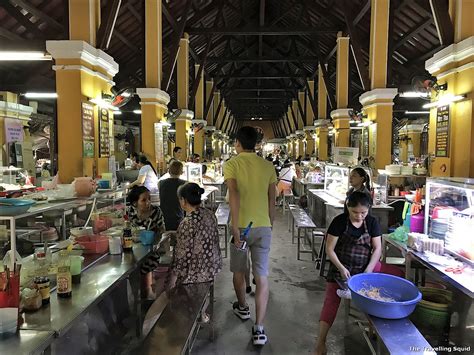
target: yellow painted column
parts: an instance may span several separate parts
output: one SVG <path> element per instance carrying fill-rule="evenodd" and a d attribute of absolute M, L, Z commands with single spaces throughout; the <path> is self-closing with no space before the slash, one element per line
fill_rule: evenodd
<path fill-rule="evenodd" d="M 210 81 L 206 81 L 205 88 L 205 96 L 204 105 L 207 105 L 208 100 L 213 86 L 213 82 L 212 80 Z M 214 99 L 211 103 L 208 113 L 207 117 L 203 117 L 207 122 L 208 125 L 211 126 L 213 125 L 213 120 L 214 108 L 213 110 Z"/>
<path fill-rule="evenodd" d="M 386 88 L 387 78 L 387 68 L 388 46 L 389 10 L 390 12 L 390 0 L 371 0 L 371 22 L 370 41 L 369 64 L 369 76 L 371 84 L 371 89 L 382 88 Z"/>
<path fill-rule="evenodd" d="M 405 126 L 400 129 L 399 134 L 399 138 L 400 160 L 404 162 L 408 162 L 411 157 L 419 158 L 421 150 L 421 135 L 423 128 L 423 124 L 411 124 Z"/>
<path fill-rule="evenodd" d="M 219 106 L 220 100 L 220 93 L 217 89 L 214 93 L 213 107 L 212 122 L 211 124 L 217 127 L 216 125 L 217 119 L 215 119 L 216 116 L 217 118 Z M 222 109 L 222 104 L 221 107 L 220 109 Z"/>
<path fill-rule="evenodd" d="M 203 128 L 194 133 L 194 153 L 198 153 L 202 158 L 204 155 L 205 130 L 204 128 L 207 123 L 203 118 L 204 112 L 204 89 L 205 85 L 204 80 L 204 69 L 201 73 L 201 77 L 199 83 L 196 93 L 195 102 L 195 119 L 193 120 L 193 124 L 198 125 L 202 125 Z M 200 65 L 195 65 L 195 72 L 198 73 Z"/>
<path fill-rule="evenodd" d="M 291 155 L 293 159 L 296 159 L 298 155 L 298 145 L 296 135 L 296 133 L 292 133 L 290 136 L 291 138 L 292 146 Z"/>
<path fill-rule="evenodd" d="M 55 61 L 53 68 L 56 72 L 56 79 L 58 128 L 58 166 L 61 182 L 70 183 L 75 177 L 87 175 L 92 177 L 95 165 L 97 173 L 107 172 L 109 156 L 113 149 L 110 145 L 112 141 L 113 130 L 109 130 L 109 134 L 105 138 L 109 151 L 101 150 L 103 155 L 99 156 L 99 106 L 106 107 L 102 99 L 102 94 L 110 94 L 110 88 L 113 84 L 112 79 L 118 71 L 118 65 L 111 56 L 91 45 L 95 43 L 95 32 L 99 24 L 100 13 L 96 1 L 70 1 L 70 35 L 77 40 L 51 41 L 46 42 L 47 51 L 51 54 Z M 93 107 L 93 133 L 88 136 L 94 140 L 85 141 L 79 132 L 83 132 L 82 104 L 91 100 L 99 100 L 96 105 L 90 103 Z M 106 124 L 113 125 L 113 113 L 106 108 Z"/>
<path fill-rule="evenodd" d="M 216 124 L 215 123 L 216 128 L 222 130 L 222 126 L 223 122 L 222 122 L 223 120 L 226 107 L 225 104 L 225 100 L 223 100 L 220 111 L 219 112 L 217 117 Z"/>
<path fill-rule="evenodd" d="M 365 123 L 369 126 L 369 155 L 375 158 L 375 164 L 377 169 L 384 169 L 386 165 L 390 164 L 392 160 L 391 150 L 392 142 L 392 128 L 393 106 L 393 99 L 398 93 L 397 89 L 390 89 L 375 89 L 361 95 L 359 99 L 368 118 Z"/>
<path fill-rule="evenodd" d="M 306 95 L 305 91 L 299 91 L 298 95 L 299 99 L 300 104 L 301 102 L 301 107 L 304 113 L 305 111 L 305 95 Z M 299 124 L 299 128 L 301 131 L 304 127 L 306 122 L 305 121 L 305 117 L 302 115 L 300 109 L 299 111 L 299 106 L 297 103 L 297 106 L 298 114 L 300 118 Z M 304 154 L 303 152 L 302 155 Z"/>
<path fill-rule="evenodd" d="M 320 161 L 327 161 L 328 159 L 328 128 L 326 127 L 319 127 L 321 128 L 317 128 L 317 133 L 318 153 L 318 157 Z"/>
<path fill-rule="evenodd" d="M 296 128 L 297 130 L 301 130 L 303 128 L 303 124 L 299 110 L 298 105 L 298 101 L 295 99 L 294 98 L 292 102 L 293 104 L 293 111 L 296 117 L 296 121 L 297 123 Z"/>
<path fill-rule="evenodd" d="M 306 126 L 312 126 L 314 122 L 315 116 L 309 97 L 307 98 L 306 111 Z M 310 89 L 307 93 L 307 95 L 312 97 L 313 99 L 314 97 L 314 89 L 315 81 L 311 80 L 307 82 Z"/>
<path fill-rule="evenodd" d="M 165 158 L 161 150 L 157 149 L 159 144 L 166 144 L 167 142 L 156 141 L 160 135 L 160 130 L 162 133 L 162 124 L 165 124 L 164 116 L 167 111 L 167 105 L 170 100 L 169 94 L 157 88 L 137 88 L 137 93 L 140 98 L 141 112 L 141 150 L 148 158 L 157 169 L 158 171 L 163 172 L 166 170 L 166 165 Z"/>
<path fill-rule="evenodd" d="M 330 113 L 333 120 L 334 127 L 336 131 L 335 138 L 335 147 L 350 147 L 350 122 L 349 109 L 345 108 L 340 109 L 334 110 Z"/>
<path fill-rule="evenodd" d="M 336 83 L 336 103 L 338 109 L 347 108 L 348 104 L 349 73 L 349 37 L 345 37 L 339 36 L 337 39 L 337 50 Z"/>
<path fill-rule="evenodd" d="M 305 154 L 305 144 L 306 140 L 304 131 L 302 130 L 297 130 L 296 132 L 298 148 L 298 151 L 297 158 L 300 154 L 303 158 Z"/>
<path fill-rule="evenodd" d="M 162 74 L 162 4 L 160 1 L 152 0 L 145 0 L 145 49 L 145 81 L 146 87 L 161 89 Z"/>
<path fill-rule="evenodd" d="M 307 126 L 305 127 L 306 141 L 306 154 L 308 154 L 311 156 L 315 156 L 315 137 L 314 139 L 315 133 L 315 127 L 313 126 Z"/>
<path fill-rule="evenodd" d="M 178 108 L 184 109 L 188 109 L 189 85 L 189 36 L 186 32 L 180 40 L 178 56 L 177 61 L 177 86 L 178 90 L 177 101 Z"/>
<path fill-rule="evenodd" d="M 100 0 L 69 0 L 69 36 L 70 40 L 77 40 L 86 42 L 93 46 L 96 46 L 96 37 L 97 31 L 100 25 L 101 18 L 100 9 Z"/>
<path fill-rule="evenodd" d="M 190 146 L 189 144 L 190 136 L 190 130 L 192 123 L 192 121 L 194 114 L 191 110 L 183 109 L 180 115 L 176 121 L 176 146 L 181 147 L 183 151 L 182 158 L 185 162 L 190 154 L 189 150 Z"/>
<path fill-rule="evenodd" d="M 349 109 L 347 108 L 348 102 L 349 76 L 349 37 L 342 37 L 340 32 L 337 39 L 337 50 L 336 99 L 337 109 L 331 112 L 331 116 L 333 120 L 334 127 L 336 131 L 335 136 L 335 147 L 350 147 L 350 122 Z"/>
<path fill-rule="evenodd" d="M 166 92 L 161 90 L 162 72 L 162 6 L 161 2 L 152 0 L 145 0 L 145 82 L 146 88 L 137 88 L 137 93 L 140 98 L 141 112 L 141 150 L 148 158 L 160 173 L 164 173 L 167 167 L 163 150 L 159 145 L 168 145 L 169 148 L 173 148 L 173 144 L 161 141 L 164 119 L 165 114 L 168 110 L 167 106 L 170 100 L 169 96 Z"/>
<path fill-rule="evenodd" d="M 328 157 L 328 131 L 326 122 L 327 112 L 327 89 L 323 77 L 321 66 L 319 64 L 318 69 L 318 120 L 315 121 L 316 131 L 316 144 L 317 156 L 320 161 L 327 161 Z"/>
<path fill-rule="evenodd" d="M 472 14 L 474 13 L 474 2 L 471 0 L 450 0 L 449 2 L 452 9 L 450 14 L 453 22 L 454 28 L 454 42 L 457 43 L 462 41 L 474 35 L 474 22 L 472 18 Z"/>
<path fill-rule="evenodd" d="M 426 61 L 425 66 L 426 70 L 437 77 L 439 84 L 448 84 L 447 90 L 439 93 L 433 100 L 448 101 L 448 98 L 457 95 L 466 95 L 465 99 L 447 104 L 449 113 L 449 128 L 447 157 L 442 154 L 442 149 L 437 148 L 437 107 L 431 108 L 429 130 L 429 152 L 434 158 L 431 170 L 431 176 L 474 177 L 474 119 L 473 97 L 474 85 L 474 31 L 465 21 L 473 21 L 464 15 L 464 9 L 461 16 L 457 10 L 459 5 L 463 9 L 469 8 L 469 1 L 459 1 L 455 7 L 454 22 L 458 27 L 458 35 L 470 36 L 459 42 L 445 48 Z"/>
<path fill-rule="evenodd" d="M 289 126 L 291 131 L 290 134 L 296 132 L 296 128 L 292 117 L 293 117 L 291 109 L 291 107 L 289 107 L 287 113 L 288 118 L 289 122 Z"/>
<path fill-rule="evenodd" d="M 222 139 L 220 130 L 215 130 L 213 136 L 213 147 L 214 153 L 213 157 L 216 158 L 220 158 L 221 156 L 221 139 Z"/>

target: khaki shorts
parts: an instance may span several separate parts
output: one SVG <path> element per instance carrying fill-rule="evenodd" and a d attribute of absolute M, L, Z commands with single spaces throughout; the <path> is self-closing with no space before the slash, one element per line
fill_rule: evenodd
<path fill-rule="evenodd" d="M 245 273 L 248 268 L 249 251 L 252 264 L 253 276 L 268 276 L 268 267 L 272 228 L 268 227 L 257 227 L 250 230 L 247 241 L 247 250 L 241 250 L 235 247 L 234 243 L 230 242 L 230 272 L 240 272 Z"/>

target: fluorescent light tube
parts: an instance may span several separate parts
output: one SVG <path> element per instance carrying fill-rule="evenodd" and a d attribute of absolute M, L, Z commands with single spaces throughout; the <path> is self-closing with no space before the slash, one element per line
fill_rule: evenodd
<path fill-rule="evenodd" d="M 41 51 L 0 51 L 0 61 L 31 61 L 48 60 L 52 60 L 52 56 Z"/>
<path fill-rule="evenodd" d="M 431 96 L 430 95 L 429 93 L 416 92 L 412 91 L 407 91 L 409 92 L 402 92 L 398 95 L 401 97 L 406 98 L 418 98 L 422 97 L 426 98 Z"/>
<path fill-rule="evenodd" d="M 58 97 L 57 93 L 52 93 L 42 92 L 44 93 L 36 92 L 29 92 L 24 94 L 24 96 L 27 98 L 35 99 L 36 98 L 52 98 L 50 99 L 56 98 Z"/>
<path fill-rule="evenodd" d="M 410 115 L 420 115 L 424 114 L 429 115 L 430 113 L 430 111 L 405 111 L 405 114 Z"/>
<path fill-rule="evenodd" d="M 133 110 L 133 113 L 136 114 L 141 114 L 142 112 L 142 110 L 140 110 L 136 109 L 138 110 Z"/>
<path fill-rule="evenodd" d="M 451 103 L 459 101 L 465 98 L 465 95 L 446 95 L 441 98 L 437 101 L 429 103 L 426 104 L 421 107 L 425 108 L 429 108 L 438 107 L 446 105 L 448 105 Z"/>

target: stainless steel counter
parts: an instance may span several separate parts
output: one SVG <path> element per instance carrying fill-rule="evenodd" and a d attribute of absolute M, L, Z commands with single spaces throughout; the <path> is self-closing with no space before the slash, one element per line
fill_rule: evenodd
<path fill-rule="evenodd" d="M 296 178 L 294 176 L 292 183 L 293 188 L 296 193 L 297 196 L 301 196 L 307 194 L 310 189 L 316 190 L 320 190 L 324 188 L 324 183 L 316 183 L 310 182 L 305 179 L 301 178 L 302 179 Z"/>
<path fill-rule="evenodd" d="M 49 346 L 53 340 L 54 336 L 54 331 L 44 331 L 24 330 L 14 334 L 0 336 L 0 354 L 11 355 L 42 354 Z"/>
<path fill-rule="evenodd" d="M 106 255 L 97 261 L 93 266 L 88 268 L 81 276 L 81 284 L 73 285 L 72 292 L 72 297 L 68 299 L 64 299 L 58 298 L 56 292 L 52 292 L 50 304 L 33 313 L 27 313 L 23 314 L 24 322 L 19 329 L 24 330 L 32 330 L 53 331 L 59 336 L 66 332 L 75 321 L 92 306 L 96 304 L 116 285 L 130 275 L 150 252 L 150 247 L 145 247 L 139 243 L 134 245 L 133 253 L 124 253 L 121 255 Z"/>

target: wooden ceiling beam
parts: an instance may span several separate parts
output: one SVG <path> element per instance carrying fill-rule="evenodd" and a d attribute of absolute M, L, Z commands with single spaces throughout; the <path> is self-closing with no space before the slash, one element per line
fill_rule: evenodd
<path fill-rule="evenodd" d="M 44 12 L 40 10 L 29 2 L 24 0 L 9 0 L 14 5 L 16 5 L 25 10 L 34 16 L 45 22 L 53 29 L 58 32 L 62 33 L 64 32 L 64 28 L 61 24 L 51 17 Z"/>
<path fill-rule="evenodd" d="M 454 27 L 450 15 L 449 16 L 448 2 L 443 0 L 430 0 L 430 5 L 437 30 L 438 36 L 441 44 L 445 46 L 451 45 L 454 41 Z"/>
<path fill-rule="evenodd" d="M 394 51 L 406 44 L 406 43 L 421 32 L 423 31 L 433 23 L 433 18 L 429 17 L 431 18 L 426 18 L 423 23 L 414 26 L 414 28 L 408 33 L 397 39 L 393 47 Z"/>
<path fill-rule="evenodd" d="M 371 0 L 366 0 L 364 5 L 360 11 L 356 16 L 352 22 L 352 24 L 355 28 L 357 25 L 360 21 L 365 15 L 367 13 L 371 6 Z"/>
<path fill-rule="evenodd" d="M 220 63 L 224 62 L 245 63 L 269 63 L 290 62 L 317 62 L 318 58 L 314 56 L 298 57 L 259 57 L 255 56 L 249 57 L 221 57 L 215 56 L 213 57 L 208 57 L 207 60 L 208 63 Z"/>
<path fill-rule="evenodd" d="M 368 68 L 365 63 L 364 58 L 362 52 L 362 45 L 360 41 L 358 33 L 355 28 L 353 24 L 352 17 L 353 10 L 351 1 L 345 0 L 343 6 L 345 22 L 349 33 L 351 45 L 352 52 L 353 56 L 359 76 L 361 82 L 363 87 L 366 91 L 370 90 L 370 84 Z"/>
<path fill-rule="evenodd" d="M 192 4 L 192 0 L 187 0 L 182 14 L 180 23 L 180 27 L 177 32 L 173 31 L 174 35 L 171 42 L 170 52 L 167 65 L 166 70 L 164 70 L 164 76 L 162 80 L 162 87 L 164 91 L 168 91 L 171 81 L 176 62 L 179 49 L 179 44 L 184 32 L 184 31 L 188 16 L 188 13 L 190 9 Z"/>
<path fill-rule="evenodd" d="M 3 7 L 6 12 L 18 22 L 21 26 L 25 27 L 27 31 L 31 32 L 34 34 L 40 33 L 40 34 L 44 35 L 37 25 L 30 21 L 19 9 L 19 8 L 13 5 L 9 2 L 9 1 L 5 0 L 1 2 L 0 1 L 1 7 Z"/>
<path fill-rule="evenodd" d="M 218 35 L 233 35 L 235 36 L 240 35 L 251 36 L 253 35 L 258 36 L 262 35 L 283 36 L 296 36 L 316 34 L 327 33 L 337 33 L 340 29 L 332 27 L 291 27 L 293 28 L 268 27 L 264 26 L 260 27 L 250 26 L 245 28 L 225 28 L 221 27 L 203 28 L 196 28 L 192 27 L 186 28 L 186 32 L 192 35 L 207 35 L 211 34 Z"/>
<path fill-rule="evenodd" d="M 269 80 L 298 78 L 302 76 L 290 74 L 283 75 L 283 74 L 272 75 L 268 74 L 253 74 L 251 75 L 217 75 L 213 77 L 216 79 L 224 79 L 222 80 L 235 79 L 241 80 L 256 79 Z"/>
<path fill-rule="evenodd" d="M 101 21 L 101 23 L 97 32 L 97 44 L 99 49 L 106 50 L 108 49 L 111 41 L 115 26 L 116 22 L 120 9 L 122 0 L 112 0 L 108 2 L 104 11 L 106 17 L 105 21 Z"/>

